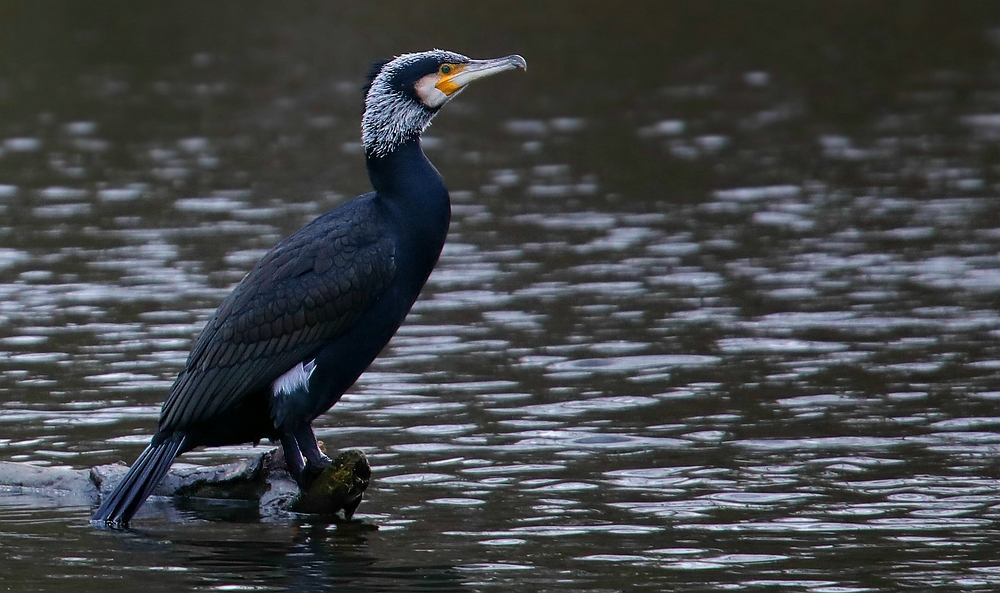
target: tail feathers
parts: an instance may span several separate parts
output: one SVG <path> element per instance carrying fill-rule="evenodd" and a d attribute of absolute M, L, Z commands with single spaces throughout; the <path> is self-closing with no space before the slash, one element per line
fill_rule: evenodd
<path fill-rule="evenodd" d="M 176 433 L 160 443 L 149 445 L 139 457 L 122 480 L 104 500 L 92 518 L 92 522 L 106 525 L 110 527 L 121 528 L 127 527 L 130 520 L 166 474 L 184 443 L 184 435 Z"/>

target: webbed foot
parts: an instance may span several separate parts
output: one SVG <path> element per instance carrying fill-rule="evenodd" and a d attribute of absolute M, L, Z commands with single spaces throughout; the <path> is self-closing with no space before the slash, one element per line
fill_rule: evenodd
<path fill-rule="evenodd" d="M 295 476 L 297 482 L 304 493 L 315 481 L 333 462 L 329 457 L 322 453 L 317 457 L 310 456 L 306 461 L 304 466 L 298 476 Z"/>
<path fill-rule="evenodd" d="M 294 440 L 304 459 L 304 463 L 299 474 L 294 477 L 302 490 L 306 491 L 325 469 L 334 462 L 325 454 L 325 448 L 321 442 L 317 441 L 310 425 L 305 425 L 293 433 Z"/>

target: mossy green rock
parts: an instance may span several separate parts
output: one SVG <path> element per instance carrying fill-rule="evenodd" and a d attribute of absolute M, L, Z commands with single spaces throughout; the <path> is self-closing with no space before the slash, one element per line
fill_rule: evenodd
<path fill-rule="evenodd" d="M 350 519 L 360 504 L 371 477 L 371 468 L 364 453 L 359 450 L 348 450 L 338 455 L 331 465 L 320 474 L 292 508 L 295 512 L 329 515 L 342 510 L 346 519 Z"/>

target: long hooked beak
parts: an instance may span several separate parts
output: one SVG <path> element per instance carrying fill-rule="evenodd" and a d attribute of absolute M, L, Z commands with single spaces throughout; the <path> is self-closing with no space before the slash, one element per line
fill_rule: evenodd
<path fill-rule="evenodd" d="M 442 77 L 436 86 L 440 90 L 447 95 L 451 95 L 476 80 L 483 78 L 505 71 L 519 68 L 526 71 L 527 65 L 525 59 L 519 55 L 513 55 L 500 58 L 487 60 L 474 60 L 457 68 L 455 73 Z"/>

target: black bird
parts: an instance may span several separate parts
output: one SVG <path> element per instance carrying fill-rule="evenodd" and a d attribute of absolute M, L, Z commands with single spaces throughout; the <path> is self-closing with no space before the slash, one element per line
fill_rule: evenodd
<path fill-rule="evenodd" d="M 373 65 L 368 77 L 361 130 L 368 173 L 374 189 L 317 218 L 270 250 L 223 302 L 197 339 L 162 408 L 157 432 L 124 478 L 101 504 L 91 521 L 113 527 L 125 527 L 179 455 L 196 447 L 258 442 L 262 438 L 280 441 L 291 472 L 303 487 L 332 462 L 319 449 L 310 423 L 332 407 L 382 350 L 406 317 L 439 257 L 450 222 L 450 197 L 440 175 L 421 150 L 420 136 L 440 108 L 474 80 L 515 68 L 527 69 L 525 59 L 516 55 L 481 62 L 453 52 L 437 50 L 402 55 Z"/>

